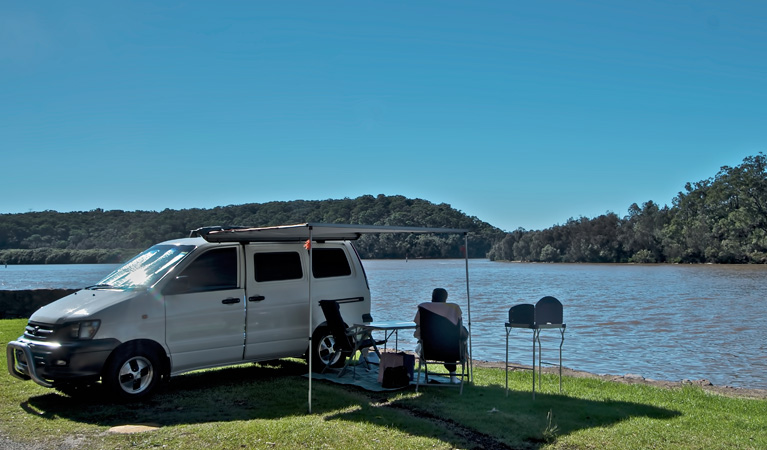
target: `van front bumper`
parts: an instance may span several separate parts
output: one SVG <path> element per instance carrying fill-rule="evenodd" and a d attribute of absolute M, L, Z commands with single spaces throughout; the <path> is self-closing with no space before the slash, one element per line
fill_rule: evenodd
<path fill-rule="evenodd" d="M 121 342 L 114 339 L 106 339 L 58 343 L 49 342 L 41 343 L 21 338 L 7 343 L 7 367 L 10 374 L 15 377 L 24 380 L 31 379 L 38 384 L 45 387 L 53 387 L 58 382 L 69 382 L 87 378 L 96 378 L 100 376 L 104 364 L 111 353 Z"/>

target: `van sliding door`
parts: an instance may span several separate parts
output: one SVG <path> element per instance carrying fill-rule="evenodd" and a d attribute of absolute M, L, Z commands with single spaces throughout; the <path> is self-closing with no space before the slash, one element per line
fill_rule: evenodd
<path fill-rule="evenodd" d="M 199 255 L 173 280 L 163 288 L 166 310 L 166 342 L 170 350 L 173 363 L 173 372 L 234 363 L 242 359 L 244 327 L 244 311 L 245 305 L 243 283 L 240 276 L 239 248 L 235 246 L 207 250 Z"/>
<path fill-rule="evenodd" d="M 308 299 L 308 276 L 305 272 L 307 252 L 300 244 L 254 244 L 246 246 L 246 295 L 247 303 L 245 360 L 260 360 L 301 355 L 307 347 Z"/>

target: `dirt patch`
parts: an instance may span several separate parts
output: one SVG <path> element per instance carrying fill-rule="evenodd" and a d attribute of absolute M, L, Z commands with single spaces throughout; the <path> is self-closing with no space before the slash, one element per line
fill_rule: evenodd
<path fill-rule="evenodd" d="M 125 425 L 113 427 L 108 430 L 109 433 L 118 434 L 132 434 L 148 432 L 155 431 L 161 428 L 157 425 L 153 424 L 140 424 L 136 425 Z"/>

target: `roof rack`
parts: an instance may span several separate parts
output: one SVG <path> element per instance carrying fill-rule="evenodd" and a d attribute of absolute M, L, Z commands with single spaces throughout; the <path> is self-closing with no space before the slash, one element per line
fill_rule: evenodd
<path fill-rule="evenodd" d="M 187 236 L 191 238 L 196 237 L 206 237 L 209 233 L 214 232 L 229 230 L 243 229 L 249 227 L 237 226 L 205 226 L 190 231 L 189 236 Z"/>

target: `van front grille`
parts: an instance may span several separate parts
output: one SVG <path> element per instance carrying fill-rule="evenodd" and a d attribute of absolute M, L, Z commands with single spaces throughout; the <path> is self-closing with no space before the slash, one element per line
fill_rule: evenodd
<path fill-rule="evenodd" d="M 47 340 L 52 336 L 54 331 L 53 326 L 46 324 L 31 322 L 29 322 L 25 329 L 24 336 L 30 338 L 41 340 Z"/>

